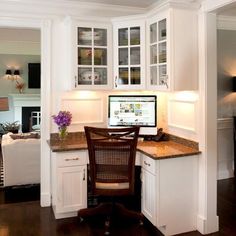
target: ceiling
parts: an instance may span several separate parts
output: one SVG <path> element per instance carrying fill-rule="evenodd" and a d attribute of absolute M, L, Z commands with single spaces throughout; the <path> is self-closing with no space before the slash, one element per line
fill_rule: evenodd
<path fill-rule="evenodd" d="M 65 0 L 68 1 L 79 2 L 92 3 L 96 3 L 112 5 L 119 5 L 124 6 L 137 7 L 144 8 L 148 7 L 153 4 L 161 0 Z"/>

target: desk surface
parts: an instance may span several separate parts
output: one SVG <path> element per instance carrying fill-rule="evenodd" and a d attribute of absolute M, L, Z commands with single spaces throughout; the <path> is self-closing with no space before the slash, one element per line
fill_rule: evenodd
<path fill-rule="evenodd" d="M 142 153 L 154 159 L 162 159 L 173 158 L 192 155 L 199 154 L 200 152 L 199 150 L 193 147 L 190 147 L 180 143 L 172 141 L 163 141 L 159 142 L 149 141 L 139 141 L 138 143 L 137 150 Z M 56 137 L 48 141 L 50 147 L 53 152 L 57 152 L 77 150 L 83 150 L 87 149 L 87 145 L 85 137 L 84 137 L 83 133 L 70 133 L 65 141 L 61 141 Z"/>

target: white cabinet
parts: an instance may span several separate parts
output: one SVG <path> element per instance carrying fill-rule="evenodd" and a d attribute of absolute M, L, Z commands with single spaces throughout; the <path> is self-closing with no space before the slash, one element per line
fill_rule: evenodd
<path fill-rule="evenodd" d="M 113 22 L 113 26 L 114 62 L 113 69 L 114 67 L 114 89 L 130 89 L 128 90 L 137 89 L 145 89 L 145 19 L 140 21 L 127 21 Z"/>
<path fill-rule="evenodd" d="M 52 152 L 52 202 L 55 218 L 62 218 L 67 217 L 76 216 L 78 210 L 87 207 L 87 151 L 71 151 L 66 152 Z"/>
<path fill-rule="evenodd" d="M 73 69 L 72 67 L 73 75 L 73 80 L 72 78 L 73 87 L 77 89 L 89 89 L 93 90 L 100 89 L 111 89 L 112 67 L 112 49 L 111 45 L 112 33 L 111 24 L 105 24 L 94 22 L 91 23 L 87 22 L 78 22 L 72 21 L 71 23 L 72 31 L 71 29 L 72 39 L 73 43 L 72 44 L 73 50 L 72 51 L 73 61 L 72 59 Z"/>
<path fill-rule="evenodd" d="M 156 226 L 156 218 L 157 206 L 156 208 L 157 199 L 156 182 L 156 174 L 155 161 L 152 159 L 144 155 L 142 155 L 142 172 L 141 177 L 142 185 L 141 198 L 141 202 L 142 212 L 147 219 L 155 226 Z"/>
<path fill-rule="evenodd" d="M 197 156 L 190 156 L 166 159 L 155 160 L 143 154 L 142 155 L 142 212 L 147 219 L 154 225 L 165 235 L 173 235 L 185 232 L 196 230 L 197 210 L 197 191 L 198 187 L 197 182 L 198 158 Z"/>
<path fill-rule="evenodd" d="M 148 19 L 146 31 L 147 37 L 147 81 L 148 89 L 166 90 L 170 91 L 191 90 L 196 90 L 198 87 L 198 50 L 197 37 L 198 39 L 197 30 L 197 13 L 195 10 L 176 8 L 169 8 L 169 9 L 161 13 L 160 12 L 153 17 Z"/>

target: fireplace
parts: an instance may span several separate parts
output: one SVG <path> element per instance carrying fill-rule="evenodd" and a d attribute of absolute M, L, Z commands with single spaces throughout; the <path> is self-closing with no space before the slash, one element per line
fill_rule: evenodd
<path fill-rule="evenodd" d="M 30 129 L 31 123 L 30 119 L 31 117 L 31 112 L 40 111 L 40 107 L 22 107 L 22 126 L 21 124 L 22 131 L 23 133 L 31 131 Z"/>
<path fill-rule="evenodd" d="M 23 123 L 23 119 L 22 110 L 26 108 L 32 108 L 34 109 L 36 106 L 40 111 L 40 105 L 41 107 L 40 100 L 40 94 L 11 94 L 13 106 L 14 112 L 14 121 L 19 121 L 20 125 L 21 124 Z M 27 130 L 27 127 L 24 127 L 23 130 L 19 130 L 22 131 Z M 35 111 L 37 111 L 38 110 L 33 110 Z M 28 117 L 27 119 L 29 120 Z M 26 126 L 28 125 L 23 125 Z M 29 125 L 28 126 L 29 128 Z"/>

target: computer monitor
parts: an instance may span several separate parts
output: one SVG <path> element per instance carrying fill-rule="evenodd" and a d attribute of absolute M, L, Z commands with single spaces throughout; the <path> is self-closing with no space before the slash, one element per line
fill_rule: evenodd
<path fill-rule="evenodd" d="M 157 131 L 157 100 L 156 95 L 110 95 L 108 103 L 108 126 L 111 127 L 135 126 L 140 126 L 140 135 L 156 135 Z"/>

